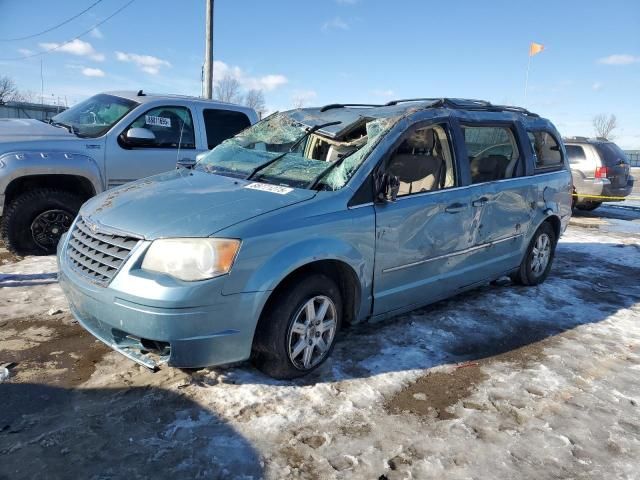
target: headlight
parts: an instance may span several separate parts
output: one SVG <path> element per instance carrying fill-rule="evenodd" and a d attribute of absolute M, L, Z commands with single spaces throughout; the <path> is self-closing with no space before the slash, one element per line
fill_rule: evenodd
<path fill-rule="evenodd" d="M 240 246 L 240 241 L 235 239 L 205 238 L 177 238 L 155 240 L 146 252 L 142 265 L 142 269 L 167 274 L 184 281 L 194 281 L 208 279 L 228 273 L 232 266 Z"/>

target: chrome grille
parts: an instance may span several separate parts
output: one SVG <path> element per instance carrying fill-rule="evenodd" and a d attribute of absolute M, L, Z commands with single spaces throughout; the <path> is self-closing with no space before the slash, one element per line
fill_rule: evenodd
<path fill-rule="evenodd" d="M 98 228 L 92 228 L 81 216 L 76 222 L 71 232 L 67 245 L 67 257 L 72 268 L 84 276 L 99 284 L 107 284 L 116 274 L 134 247 L 138 244 L 139 240 L 135 237 L 112 234 L 102 231 Z"/>

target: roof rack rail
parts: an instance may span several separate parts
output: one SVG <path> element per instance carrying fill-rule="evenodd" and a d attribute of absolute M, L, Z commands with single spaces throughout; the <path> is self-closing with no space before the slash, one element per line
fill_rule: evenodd
<path fill-rule="evenodd" d="M 385 104 L 385 106 L 393 106 L 399 103 L 416 102 L 421 101 L 429 101 L 434 102 L 434 106 L 439 106 L 448 105 L 452 107 L 458 106 L 458 107 L 470 105 L 485 106 L 491 106 L 490 102 L 482 100 L 472 99 L 446 98 L 440 97 L 438 98 L 416 98 L 393 100 Z"/>
<path fill-rule="evenodd" d="M 589 141 L 590 139 L 589 137 L 581 136 L 571 136 L 567 137 L 564 137 L 563 140 L 574 141 Z"/>
<path fill-rule="evenodd" d="M 515 106 L 497 105 L 492 104 L 488 101 L 473 99 L 443 98 L 415 98 L 411 99 L 403 99 L 390 101 L 384 106 L 393 106 L 399 103 L 423 101 L 429 101 L 434 102 L 427 108 L 439 108 L 443 107 L 447 108 L 472 110 L 491 111 L 499 112 L 504 111 L 519 113 L 534 117 L 540 116 L 523 108 Z"/>
<path fill-rule="evenodd" d="M 393 100 L 388 102 L 383 106 L 394 106 L 400 103 L 414 102 L 419 101 L 441 101 L 445 99 L 439 98 L 411 98 L 409 99 L 403 99 Z"/>
<path fill-rule="evenodd" d="M 356 104 L 358 103 L 350 104 L 339 104 L 335 103 L 337 104 L 329 104 L 322 107 L 321 106 L 320 112 L 324 112 L 333 109 L 348 107 L 381 107 L 385 105 L 379 104 Z"/>

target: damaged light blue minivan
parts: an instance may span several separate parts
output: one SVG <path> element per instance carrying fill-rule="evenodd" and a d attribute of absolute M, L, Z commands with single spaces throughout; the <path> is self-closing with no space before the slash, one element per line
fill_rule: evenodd
<path fill-rule="evenodd" d="M 384 105 L 330 105 L 275 114 L 217 146 L 195 165 L 127 184 L 88 200 L 58 247 L 60 281 L 76 319 L 92 334 L 122 354 L 152 369 L 164 363 L 178 367 L 201 367 L 252 359 L 257 367 L 275 378 L 294 378 L 316 369 L 329 355 L 343 324 L 379 320 L 434 302 L 508 274 L 518 284 L 537 285 L 548 276 L 558 238 L 567 226 L 571 210 L 571 178 L 561 137 L 550 122 L 524 109 L 462 99 L 414 99 L 394 101 Z"/>

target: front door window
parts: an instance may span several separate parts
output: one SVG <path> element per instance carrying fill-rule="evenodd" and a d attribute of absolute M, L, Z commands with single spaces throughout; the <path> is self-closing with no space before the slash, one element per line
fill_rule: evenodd
<path fill-rule="evenodd" d="M 138 145 L 141 147 L 152 148 L 177 149 L 179 145 L 181 149 L 195 149 L 195 137 L 192 117 L 188 109 L 184 107 L 167 106 L 163 107 L 159 107 L 149 110 L 136 119 L 125 131 L 125 136 L 128 129 L 141 128 L 151 131 L 153 133 L 154 139 L 148 141 L 143 145 Z"/>

